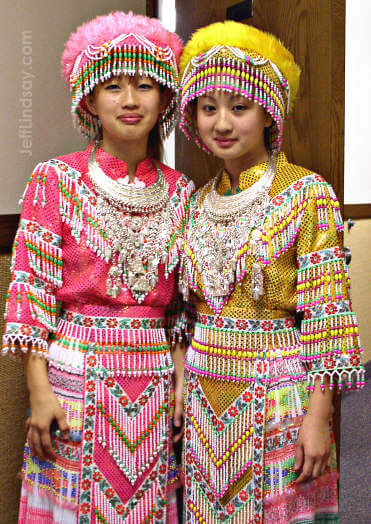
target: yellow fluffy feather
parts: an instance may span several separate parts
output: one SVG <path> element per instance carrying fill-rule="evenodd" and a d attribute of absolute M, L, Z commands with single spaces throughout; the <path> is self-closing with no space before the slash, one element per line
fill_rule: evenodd
<path fill-rule="evenodd" d="M 299 88 L 300 68 L 295 62 L 293 56 L 275 36 L 269 33 L 264 32 L 252 26 L 232 21 L 226 21 L 224 22 L 218 22 L 202 28 L 196 31 L 184 48 L 180 61 L 180 73 L 183 75 L 185 68 L 192 58 L 201 54 L 207 51 L 212 47 L 218 45 L 227 45 L 244 49 L 252 50 L 272 61 L 280 70 L 288 82 L 290 87 L 291 95 L 291 105 L 296 97 Z"/>

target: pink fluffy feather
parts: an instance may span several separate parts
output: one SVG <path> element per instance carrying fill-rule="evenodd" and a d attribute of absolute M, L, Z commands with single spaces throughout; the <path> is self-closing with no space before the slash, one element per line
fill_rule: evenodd
<path fill-rule="evenodd" d="M 175 34 L 165 29 L 157 19 L 147 17 L 140 15 L 136 15 L 131 12 L 127 13 L 117 11 L 107 15 L 99 16 L 92 20 L 83 24 L 77 28 L 76 32 L 72 33 L 65 46 L 61 61 L 62 71 L 62 76 L 68 84 L 69 83 L 70 75 L 77 56 L 89 45 L 101 46 L 105 42 L 112 40 L 120 34 L 133 32 L 142 35 L 155 44 L 162 47 L 170 46 L 178 64 L 182 48 L 182 44 L 180 38 Z"/>

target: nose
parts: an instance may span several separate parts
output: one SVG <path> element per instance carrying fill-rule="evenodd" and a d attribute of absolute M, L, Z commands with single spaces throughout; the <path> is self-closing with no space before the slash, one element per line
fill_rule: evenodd
<path fill-rule="evenodd" d="M 128 84 L 122 91 L 121 102 L 121 106 L 124 108 L 129 109 L 133 109 L 138 107 L 138 100 L 136 95 L 136 91 L 134 86 L 130 84 Z"/>
<path fill-rule="evenodd" d="M 218 111 L 217 110 L 215 123 L 214 125 L 216 133 L 221 134 L 227 134 L 232 131 L 232 125 L 230 120 L 229 117 L 227 108 L 220 107 Z"/>

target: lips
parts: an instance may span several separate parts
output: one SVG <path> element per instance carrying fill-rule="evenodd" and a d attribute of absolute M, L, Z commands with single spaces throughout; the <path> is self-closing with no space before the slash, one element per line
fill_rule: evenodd
<path fill-rule="evenodd" d="M 237 139 L 227 138 L 226 138 L 219 137 L 215 138 L 215 141 L 219 147 L 223 148 L 227 148 L 231 147 L 236 143 Z"/>
<path fill-rule="evenodd" d="M 130 125 L 134 125 L 138 123 L 142 120 L 142 116 L 137 114 L 125 114 L 119 116 L 119 120 L 124 123 Z"/>

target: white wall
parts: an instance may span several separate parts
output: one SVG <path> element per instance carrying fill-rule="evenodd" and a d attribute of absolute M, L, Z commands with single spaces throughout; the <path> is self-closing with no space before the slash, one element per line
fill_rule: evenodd
<path fill-rule="evenodd" d="M 369 159 L 371 150 L 371 61 L 370 57 L 371 47 L 371 32 L 370 28 L 371 12 L 371 3 L 367 0 L 346 0 L 346 62 L 345 95 L 345 162 L 344 185 L 344 204 L 358 204 L 371 203 L 371 163 Z"/>
<path fill-rule="evenodd" d="M 176 28 L 176 13 L 175 0 L 158 0 L 158 16 L 160 20 L 164 27 L 170 31 L 175 32 Z M 173 168 L 175 168 L 175 130 L 170 135 L 164 142 L 164 157 L 163 159 L 164 163 Z"/>
<path fill-rule="evenodd" d="M 0 150 L 2 162 L 2 169 L 0 181 L 0 214 L 19 213 L 18 201 L 27 180 L 33 168 L 38 162 L 85 147 L 86 142 L 73 127 L 70 112 L 70 95 L 60 75 L 60 60 L 65 42 L 78 25 L 96 16 L 116 10 L 131 10 L 139 14 L 146 14 L 146 0 L 65 0 L 61 1 L 39 0 L 2 0 L 0 4 L 0 18 L 2 25 L 0 36 L 0 65 L 2 94 L 0 140 Z M 22 111 L 27 118 L 22 120 Z"/>

